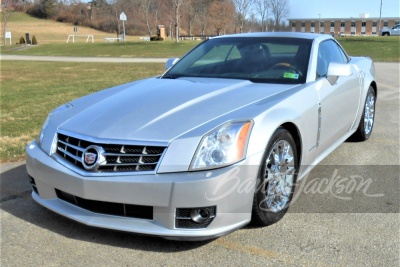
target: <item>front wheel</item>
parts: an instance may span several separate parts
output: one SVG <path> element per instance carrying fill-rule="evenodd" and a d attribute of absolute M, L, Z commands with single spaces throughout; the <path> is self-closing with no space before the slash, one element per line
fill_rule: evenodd
<path fill-rule="evenodd" d="M 363 141 L 367 140 L 370 136 L 372 132 L 373 127 L 375 120 L 375 102 L 376 96 L 375 89 L 371 86 L 370 85 L 365 102 L 363 113 L 358 127 L 356 131 L 352 137 L 354 139 L 357 141 Z"/>
<path fill-rule="evenodd" d="M 280 220 L 286 213 L 293 197 L 297 175 L 298 164 L 298 160 L 295 141 L 289 132 L 283 128 L 279 128 L 272 136 L 265 152 L 259 174 L 256 191 L 254 197 L 252 213 L 252 223 L 262 226 L 266 226 L 274 223 Z"/>

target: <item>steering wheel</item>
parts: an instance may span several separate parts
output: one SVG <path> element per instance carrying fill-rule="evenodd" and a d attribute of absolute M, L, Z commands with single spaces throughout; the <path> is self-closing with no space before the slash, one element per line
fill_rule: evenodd
<path fill-rule="evenodd" d="M 289 69 L 295 72 L 296 73 L 300 73 L 300 71 L 294 66 L 288 63 L 280 63 L 276 64 L 270 68 L 270 70 L 279 69 Z"/>

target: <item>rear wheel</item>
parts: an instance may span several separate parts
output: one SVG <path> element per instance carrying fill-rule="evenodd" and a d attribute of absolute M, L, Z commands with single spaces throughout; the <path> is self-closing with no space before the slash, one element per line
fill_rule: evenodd
<path fill-rule="evenodd" d="M 272 224 L 280 220 L 286 213 L 293 196 L 297 175 L 296 171 L 298 168 L 298 160 L 295 141 L 289 132 L 283 128 L 279 128 L 273 135 L 268 145 L 263 158 L 263 162 L 259 174 L 256 191 L 254 197 L 252 213 L 252 223 L 263 226 Z"/>
<path fill-rule="evenodd" d="M 386 32 L 381 35 L 383 36 L 389 36 L 389 33 Z"/>
<path fill-rule="evenodd" d="M 355 141 L 363 141 L 367 140 L 370 136 L 371 135 L 375 119 L 375 105 L 376 97 L 375 89 L 371 86 L 370 85 L 367 95 L 364 106 L 363 114 L 362 116 L 358 127 L 357 130 L 352 137 Z"/>

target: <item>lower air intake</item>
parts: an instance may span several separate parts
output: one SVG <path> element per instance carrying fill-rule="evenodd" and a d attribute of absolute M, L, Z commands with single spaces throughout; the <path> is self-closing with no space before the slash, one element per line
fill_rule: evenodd
<path fill-rule="evenodd" d="M 84 209 L 96 213 L 125 217 L 153 220 L 153 206 L 146 206 L 126 204 L 120 203 L 108 202 L 92 200 L 84 199 L 62 191 L 57 189 L 56 188 L 56 193 L 58 198 L 62 200 Z"/>

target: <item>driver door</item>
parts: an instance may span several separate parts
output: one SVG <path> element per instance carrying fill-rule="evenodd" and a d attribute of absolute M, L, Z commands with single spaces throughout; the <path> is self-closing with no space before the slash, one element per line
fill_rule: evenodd
<path fill-rule="evenodd" d="M 317 155 L 321 154 L 346 134 L 350 129 L 353 123 L 357 113 L 360 94 L 360 90 L 358 73 L 354 66 L 351 66 L 353 74 L 350 76 L 340 76 L 333 85 L 327 80 L 327 75 L 329 63 L 334 62 L 350 64 L 347 57 L 335 41 L 331 40 L 323 41 L 319 46 L 317 69 L 317 89 L 319 94 L 320 100 L 319 142 L 317 145 Z"/>

